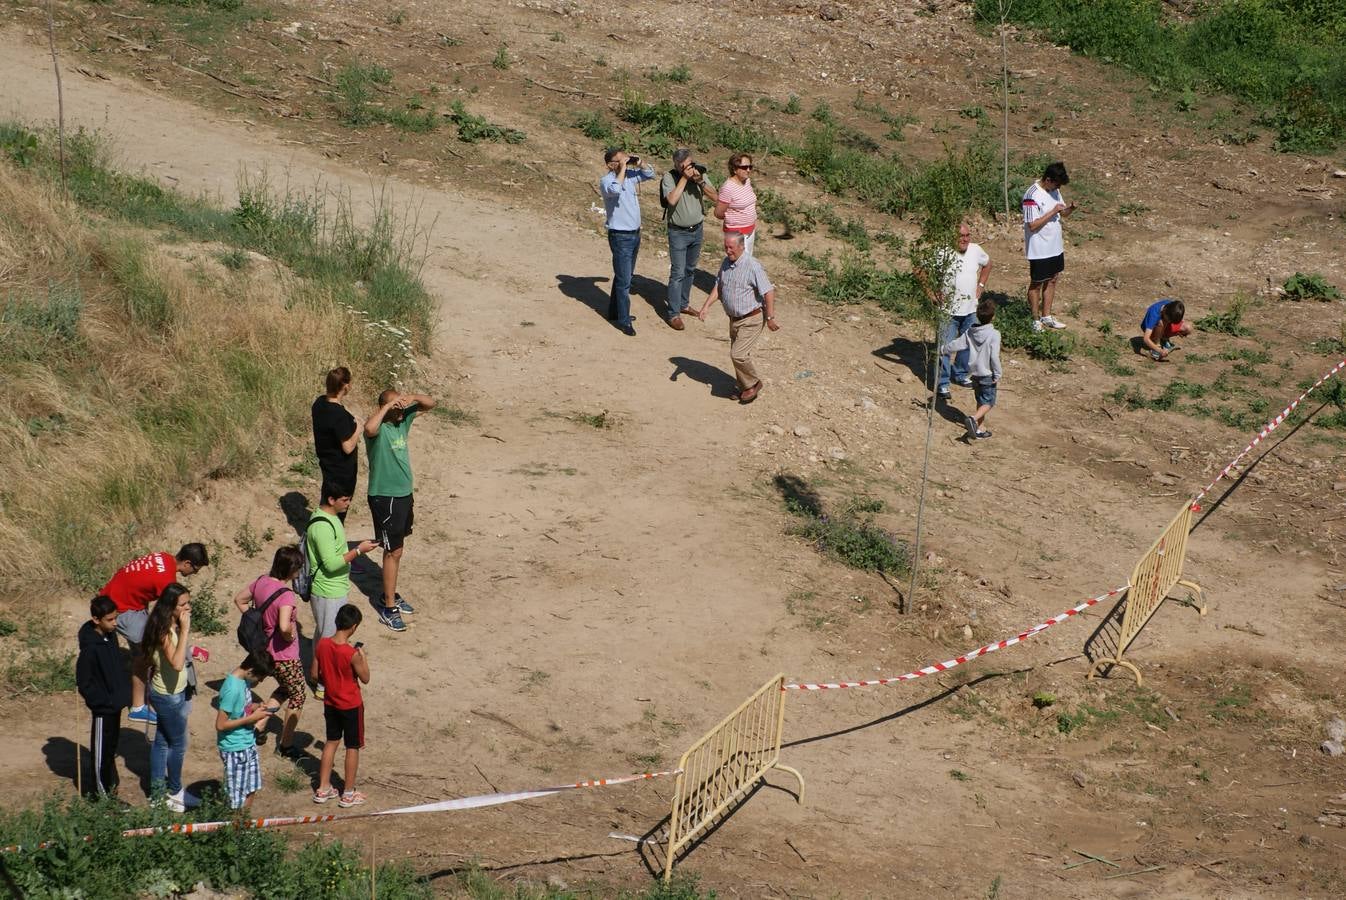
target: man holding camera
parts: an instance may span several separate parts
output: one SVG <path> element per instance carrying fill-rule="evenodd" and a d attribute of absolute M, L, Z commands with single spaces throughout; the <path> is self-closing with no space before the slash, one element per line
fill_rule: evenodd
<path fill-rule="evenodd" d="M 608 317 L 627 336 L 636 336 L 630 311 L 630 287 L 641 241 L 641 217 L 637 187 L 639 182 L 655 178 L 653 167 L 642 166 L 640 159 L 616 148 L 607 148 L 604 157 L 608 171 L 602 176 L 599 185 L 605 208 L 609 245 L 611 250 L 614 273 Z"/>
<path fill-rule="evenodd" d="M 673 153 L 671 169 L 663 176 L 660 187 L 661 204 L 664 208 L 667 221 L 670 265 L 667 299 L 669 326 L 680 331 L 686 328 L 680 314 L 689 311 L 690 294 L 703 242 L 704 196 L 714 203 L 718 198 L 716 190 L 706 174 L 706 168 L 696 163 L 690 149 L 680 148 Z"/>

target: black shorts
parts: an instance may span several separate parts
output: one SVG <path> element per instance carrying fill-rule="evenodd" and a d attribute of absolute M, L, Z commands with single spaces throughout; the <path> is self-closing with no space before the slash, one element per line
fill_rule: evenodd
<path fill-rule="evenodd" d="M 1065 265 L 1065 255 L 1061 253 L 1054 257 L 1029 260 L 1030 274 L 1030 283 L 1037 284 L 1051 280 L 1064 271 Z"/>
<path fill-rule="evenodd" d="M 414 521 L 414 509 L 413 494 L 402 497 L 392 497 L 369 495 L 368 500 L 375 531 L 375 540 L 387 551 L 399 550 L 403 545 L 405 537 L 412 534 Z"/>
<path fill-rule="evenodd" d="M 347 749 L 362 749 L 364 744 L 364 710 L 362 705 L 352 709 L 340 709 L 330 706 L 324 706 L 325 736 L 328 742 L 341 740 Z"/>

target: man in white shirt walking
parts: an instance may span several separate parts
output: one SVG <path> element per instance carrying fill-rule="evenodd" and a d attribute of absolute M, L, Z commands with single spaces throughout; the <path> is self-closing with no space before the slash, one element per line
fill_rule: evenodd
<path fill-rule="evenodd" d="M 1059 189 L 1070 182 L 1064 163 L 1057 161 L 1046 166 L 1042 178 L 1025 192 L 1022 202 L 1024 225 L 1025 253 L 1029 262 L 1030 278 L 1028 297 L 1033 330 L 1038 331 L 1048 328 L 1060 329 L 1067 327 L 1051 315 L 1056 283 L 1065 266 L 1061 220 L 1075 211 L 1076 204 L 1063 202 Z"/>
<path fill-rule="evenodd" d="M 940 345 L 948 343 L 963 335 L 977 323 L 977 305 L 988 280 L 991 264 L 988 254 L 977 244 L 972 242 L 970 228 L 966 223 L 958 225 L 956 252 L 942 251 L 947 254 L 942 295 L 944 311 L 948 316 L 940 336 Z M 968 370 L 969 351 L 962 350 L 952 357 L 941 356 L 937 392 L 941 399 L 947 400 L 950 395 L 950 380 L 964 387 L 973 386 Z M 927 292 L 933 302 L 939 302 L 927 285 Z"/>

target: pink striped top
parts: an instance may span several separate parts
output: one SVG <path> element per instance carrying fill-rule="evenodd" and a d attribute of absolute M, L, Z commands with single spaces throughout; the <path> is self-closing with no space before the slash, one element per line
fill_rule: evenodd
<path fill-rule="evenodd" d="M 756 195 L 750 180 L 742 184 L 737 178 L 731 177 L 724 182 L 718 193 L 719 201 L 727 201 L 728 205 L 725 214 L 724 224 L 727 229 L 749 229 L 754 228 L 757 220 Z"/>

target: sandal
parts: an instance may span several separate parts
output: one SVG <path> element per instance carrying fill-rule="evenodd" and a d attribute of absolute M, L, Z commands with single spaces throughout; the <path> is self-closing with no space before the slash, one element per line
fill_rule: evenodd
<path fill-rule="evenodd" d="M 348 808 L 359 805 L 364 804 L 367 798 L 363 793 L 356 791 L 349 791 L 341 794 L 338 804 L 341 808 Z"/>
<path fill-rule="evenodd" d="M 334 788 L 330 788 L 316 790 L 313 795 L 313 803 L 322 804 L 340 796 L 338 791 Z"/>

